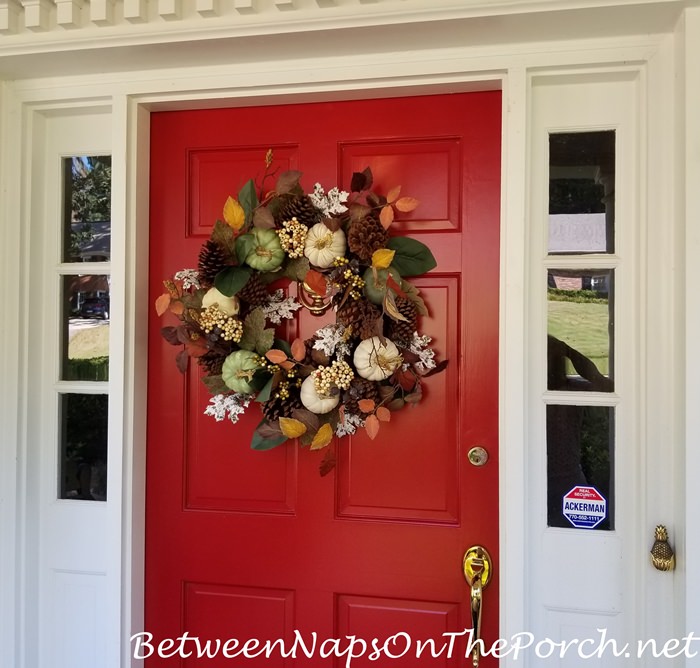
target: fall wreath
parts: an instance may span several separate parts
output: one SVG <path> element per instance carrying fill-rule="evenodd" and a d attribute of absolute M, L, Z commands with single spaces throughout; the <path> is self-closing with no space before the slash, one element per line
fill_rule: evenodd
<path fill-rule="evenodd" d="M 318 182 L 307 195 L 300 185 L 301 172 L 289 171 L 275 175 L 272 150 L 265 155 L 265 170 L 257 185 L 252 178 L 241 189 L 237 198 L 229 197 L 209 239 L 201 247 L 197 269 L 183 269 L 164 282 L 167 291 L 156 300 L 157 315 L 172 311 L 181 323 L 161 329 L 166 342 L 182 347 L 175 361 L 184 374 L 190 357 L 196 358 L 203 371 L 203 381 L 213 396 L 204 413 L 220 421 L 228 418 L 234 425 L 253 400 L 261 405 L 263 418 L 252 436 L 251 448 L 265 451 L 295 437 L 312 449 L 323 449 L 334 440 L 362 429 L 374 440 L 382 422 L 390 422 L 392 412 L 422 401 L 421 380 L 444 369 L 447 361 L 437 363 L 430 338 L 418 332 L 417 319 L 428 312 L 417 288 L 408 279 L 433 269 L 437 264 L 429 248 L 413 238 L 388 234 L 396 213 L 413 211 L 419 201 L 402 195 L 398 186 L 381 196 L 374 191 L 371 169 L 353 174 L 349 193 L 335 187 L 326 192 Z M 274 326 L 292 318 L 301 307 L 319 315 L 332 307 L 336 322 L 319 328 L 310 339 L 288 341 L 278 338 Z M 298 297 L 288 296 L 277 284 L 282 278 L 298 282 Z M 333 468 L 336 458 L 330 448 L 320 467 L 323 475 Z M 277 177 L 273 190 L 265 191 L 267 181 Z"/>

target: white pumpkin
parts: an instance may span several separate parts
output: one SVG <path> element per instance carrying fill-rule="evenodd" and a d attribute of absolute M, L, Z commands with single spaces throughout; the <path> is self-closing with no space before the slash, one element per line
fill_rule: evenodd
<path fill-rule="evenodd" d="M 230 297 L 226 296 L 213 286 L 205 294 L 202 299 L 202 307 L 207 308 L 216 304 L 221 312 L 225 313 L 226 315 L 231 316 L 238 314 L 240 306 L 239 300 L 236 296 Z"/>
<path fill-rule="evenodd" d="M 325 396 L 318 393 L 315 386 L 313 374 L 304 379 L 300 389 L 300 399 L 305 408 L 311 412 L 317 414 L 324 414 L 329 412 L 335 408 L 338 404 L 340 399 L 339 393 L 334 395 Z"/>
<path fill-rule="evenodd" d="M 380 337 L 376 336 L 360 342 L 355 351 L 353 358 L 353 362 L 358 375 L 368 380 L 379 381 L 386 379 L 402 364 L 403 360 L 396 345 L 391 341 L 384 338 L 386 345 L 382 345 Z"/>
<path fill-rule="evenodd" d="M 323 223 L 317 223 L 311 227 L 308 231 L 305 243 L 304 254 L 312 265 L 319 268 L 327 268 L 333 265 L 334 260 L 338 257 L 344 256 L 347 246 L 345 233 L 340 229 L 332 231 Z"/>

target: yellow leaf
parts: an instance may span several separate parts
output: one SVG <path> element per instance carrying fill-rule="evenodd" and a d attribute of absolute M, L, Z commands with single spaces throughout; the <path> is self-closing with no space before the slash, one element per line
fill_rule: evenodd
<path fill-rule="evenodd" d="M 372 256 L 372 266 L 378 269 L 387 269 L 393 260 L 396 251 L 384 248 L 375 251 Z"/>
<path fill-rule="evenodd" d="M 237 231 L 242 227 L 245 221 L 245 214 L 244 210 L 237 200 L 236 200 L 230 196 L 227 199 L 223 209 L 223 216 L 226 223 L 233 229 Z"/>
<path fill-rule="evenodd" d="M 170 305 L 171 297 L 169 293 L 164 293 L 157 298 L 155 304 L 156 311 L 158 316 L 162 316 L 168 309 Z"/>
<path fill-rule="evenodd" d="M 327 446 L 331 441 L 333 437 L 333 430 L 330 424 L 326 423 L 319 428 L 310 445 L 310 450 L 318 450 Z"/>
<path fill-rule="evenodd" d="M 419 200 L 415 198 L 411 197 L 400 197 L 394 204 L 397 210 L 404 212 L 409 212 L 414 210 L 419 204 Z"/>
<path fill-rule="evenodd" d="M 300 421 L 292 418 L 281 417 L 279 420 L 280 428 L 284 436 L 291 439 L 300 437 L 302 435 L 307 431 L 307 426 Z"/>
<path fill-rule="evenodd" d="M 380 221 L 382 225 L 385 230 L 389 228 L 392 223 L 394 219 L 394 211 L 391 205 L 387 205 L 382 208 L 380 215 Z"/>

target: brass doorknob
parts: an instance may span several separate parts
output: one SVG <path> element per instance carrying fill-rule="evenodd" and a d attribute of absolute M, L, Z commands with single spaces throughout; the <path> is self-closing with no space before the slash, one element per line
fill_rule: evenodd
<path fill-rule="evenodd" d="M 473 639 L 472 662 L 473 668 L 478 668 L 480 660 L 480 653 L 478 641 L 481 636 L 481 621 L 483 588 L 487 586 L 491 579 L 492 573 L 492 560 L 487 550 L 478 544 L 470 548 L 465 552 L 463 560 L 463 574 L 471 589 L 470 596 L 470 603 L 473 633 Z"/>

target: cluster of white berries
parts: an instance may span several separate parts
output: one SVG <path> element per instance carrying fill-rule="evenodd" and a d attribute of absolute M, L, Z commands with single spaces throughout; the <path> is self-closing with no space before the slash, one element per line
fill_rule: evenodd
<path fill-rule="evenodd" d="M 350 384 L 354 377 L 354 373 L 351 367 L 347 362 L 335 360 L 330 366 L 320 366 L 314 373 L 314 386 L 318 394 L 322 396 L 329 396 L 333 387 L 346 390 L 350 387 Z"/>
<path fill-rule="evenodd" d="M 238 319 L 228 315 L 221 310 L 217 304 L 213 304 L 202 311 L 199 316 L 199 322 L 203 331 L 208 334 L 218 328 L 221 338 L 226 341 L 240 342 L 243 332 L 243 323 Z"/>
<path fill-rule="evenodd" d="M 287 253 L 290 258 L 298 258 L 303 257 L 308 228 L 294 217 L 289 221 L 282 222 L 282 229 L 278 230 L 279 240 L 283 250 Z"/>

